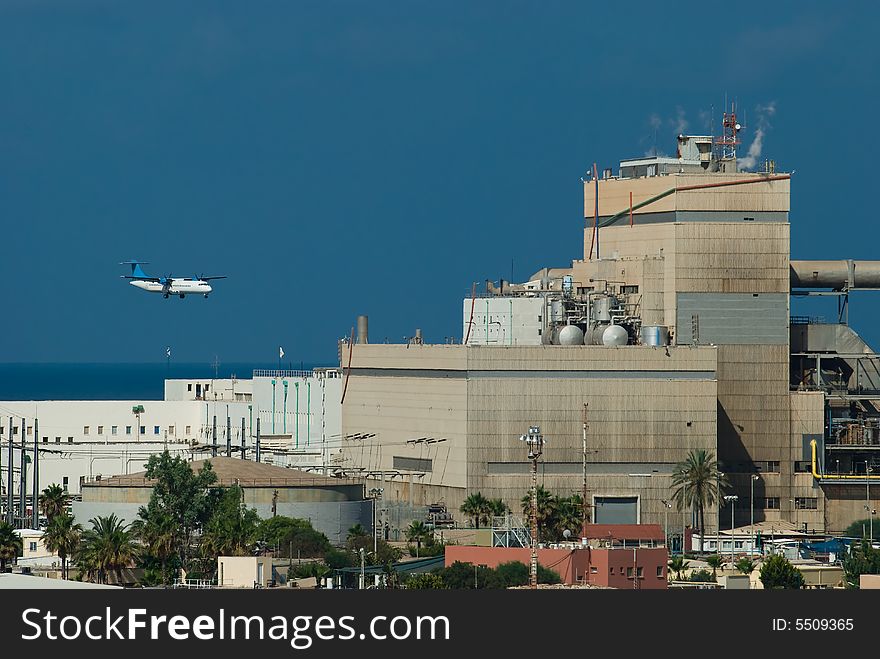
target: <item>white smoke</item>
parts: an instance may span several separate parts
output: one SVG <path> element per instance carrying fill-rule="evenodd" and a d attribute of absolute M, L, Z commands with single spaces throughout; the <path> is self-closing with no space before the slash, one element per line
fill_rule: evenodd
<path fill-rule="evenodd" d="M 774 116 L 776 110 L 775 101 L 772 101 L 766 105 L 755 107 L 758 114 L 758 120 L 754 138 L 748 149 L 747 155 L 743 158 L 738 159 L 738 168 L 742 170 L 751 170 L 757 165 L 762 153 L 763 145 L 763 140 L 767 132 L 771 127 L 770 118 Z"/>
<path fill-rule="evenodd" d="M 675 127 L 675 135 L 677 136 L 686 133 L 689 123 L 686 118 L 685 111 L 681 106 L 677 106 L 676 111 L 676 117 L 673 122 Z"/>

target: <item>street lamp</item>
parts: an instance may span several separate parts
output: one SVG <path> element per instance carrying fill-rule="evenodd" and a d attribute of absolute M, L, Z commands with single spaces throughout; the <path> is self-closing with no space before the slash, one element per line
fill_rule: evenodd
<path fill-rule="evenodd" d="M 870 540 L 873 544 L 873 513 L 871 508 L 870 489 L 870 474 L 872 470 L 868 463 L 868 460 L 865 460 L 866 470 L 866 502 L 865 509 L 869 511 L 870 520 L 869 521 L 871 529 L 870 532 Z"/>
<path fill-rule="evenodd" d="M 733 562 L 734 554 L 734 540 L 735 536 L 734 529 L 734 520 L 735 502 L 739 500 L 737 495 L 726 495 L 723 499 L 730 504 L 731 508 L 731 562 Z"/>
<path fill-rule="evenodd" d="M 660 500 L 664 507 L 664 538 L 666 546 L 668 547 L 668 512 L 672 507 L 672 503 L 665 500 Z"/>
<path fill-rule="evenodd" d="M 365 552 L 363 546 L 359 550 L 361 564 L 360 585 L 360 589 L 364 589 L 365 585 Z"/>
<path fill-rule="evenodd" d="M 761 480 L 757 474 L 753 474 L 750 480 L 751 489 L 750 504 L 751 511 L 750 512 L 750 526 L 751 546 L 749 554 L 751 556 L 756 544 L 755 540 L 754 529 L 754 485 L 756 481 Z"/>
<path fill-rule="evenodd" d="M 873 517 L 876 513 L 876 510 L 869 507 L 869 505 L 865 505 L 864 508 L 869 514 L 869 537 L 871 546 L 873 547 Z M 863 529 L 864 532 L 864 526 Z"/>
<path fill-rule="evenodd" d="M 544 438 L 540 431 L 540 426 L 530 426 L 527 434 L 520 436 L 519 440 L 526 443 L 528 450 L 528 458 L 531 462 L 531 495 L 530 528 L 531 532 L 530 545 L 531 554 L 530 567 L 530 588 L 537 589 L 537 536 L 538 532 L 537 521 L 537 462 L 543 451 Z"/>

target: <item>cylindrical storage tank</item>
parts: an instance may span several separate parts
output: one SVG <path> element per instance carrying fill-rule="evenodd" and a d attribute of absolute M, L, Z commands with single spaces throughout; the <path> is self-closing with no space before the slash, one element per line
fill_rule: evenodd
<path fill-rule="evenodd" d="M 576 325 L 568 325 L 559 330 L 558 341 L 560 345 L 568 346 L 583 345 L 584 341 L 584 332 Z"/>
<path fill-rule="evenodd" d="M 669 343 L 669 331 L 667 326 L 655 325 L 642 325 L 640 332 L 640 340 L 643 345 L 656 346 L 667 346 Z"/>
<path fill-rule="evenodd" d="M 594 297 L 592 300 L 592 320 L 602 322 L 610 322 L 611 318 L 611 309 L 615 301 L 611 296 L 604 296 L 600 297 Z"/>
<path fill-rule="evenodd" d="M 359 344 L 368 344 L 368 316 L 364 315 L 357 316 L 357 337 L 356 342 Z"/>
<path fill-rule="evenodd" d="M 587 345 L 603 345 L 602 337 L 604 332 L 609 326 L 608 324 L 599 324 L 593 323 L 588 329 L 585 335 L 584 343 Z"/>
<path fill-rule="evenodd" d="M 620 346 L 627 345 L 629 338 L 628 331 L 619 325 L 610 325 L 604 329 L 602 336 L 602 343 L 606 346 Z"/>

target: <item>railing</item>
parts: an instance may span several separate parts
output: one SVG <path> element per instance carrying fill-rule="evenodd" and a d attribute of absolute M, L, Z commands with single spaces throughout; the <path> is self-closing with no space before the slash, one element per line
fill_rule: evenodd
<path fill-rule="evenodd" d="M 304 378 L 311 377 L 313 373 L 312 371 L 302 370 L 283 370 L 261 369 L 253 369 L 253 377 L 299 378 Z"/>
<path fill-rule="evenodd" d="M 824 316 L 790 316 L 790 325 L 801 325 L 822 324 L 826 323 Z"/>
<path fill-rule="evenodd" d="M 197 579 L 183 579 L 175 582 L 172 587 L 176 589 L 180 588 L 187 589 L 209 589 L 216 588 L 217 584 L 213 580 Z"/>

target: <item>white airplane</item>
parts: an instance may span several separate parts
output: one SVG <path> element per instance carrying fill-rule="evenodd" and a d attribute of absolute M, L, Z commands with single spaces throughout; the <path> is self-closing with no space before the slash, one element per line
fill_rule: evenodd
<path fill-rule="evenodd" d="M 120 262 L 120 265 L 131 265 L 131 274 L 122 276 L 122 278 L 129 279 L 131 285 L 149 292 L 161 293 L 166 300 L 171 295 L 178 295 L 182 299 L 187 295 L 200 294 L 206 298 L 213 289 L 208 281 L 226 278 L 226 276 L 198 276 L 191 278 L 175 278 L 170 275 L 163 277 L 150 277 L 140 267 L 147 262 L 132 261 Z"/>

